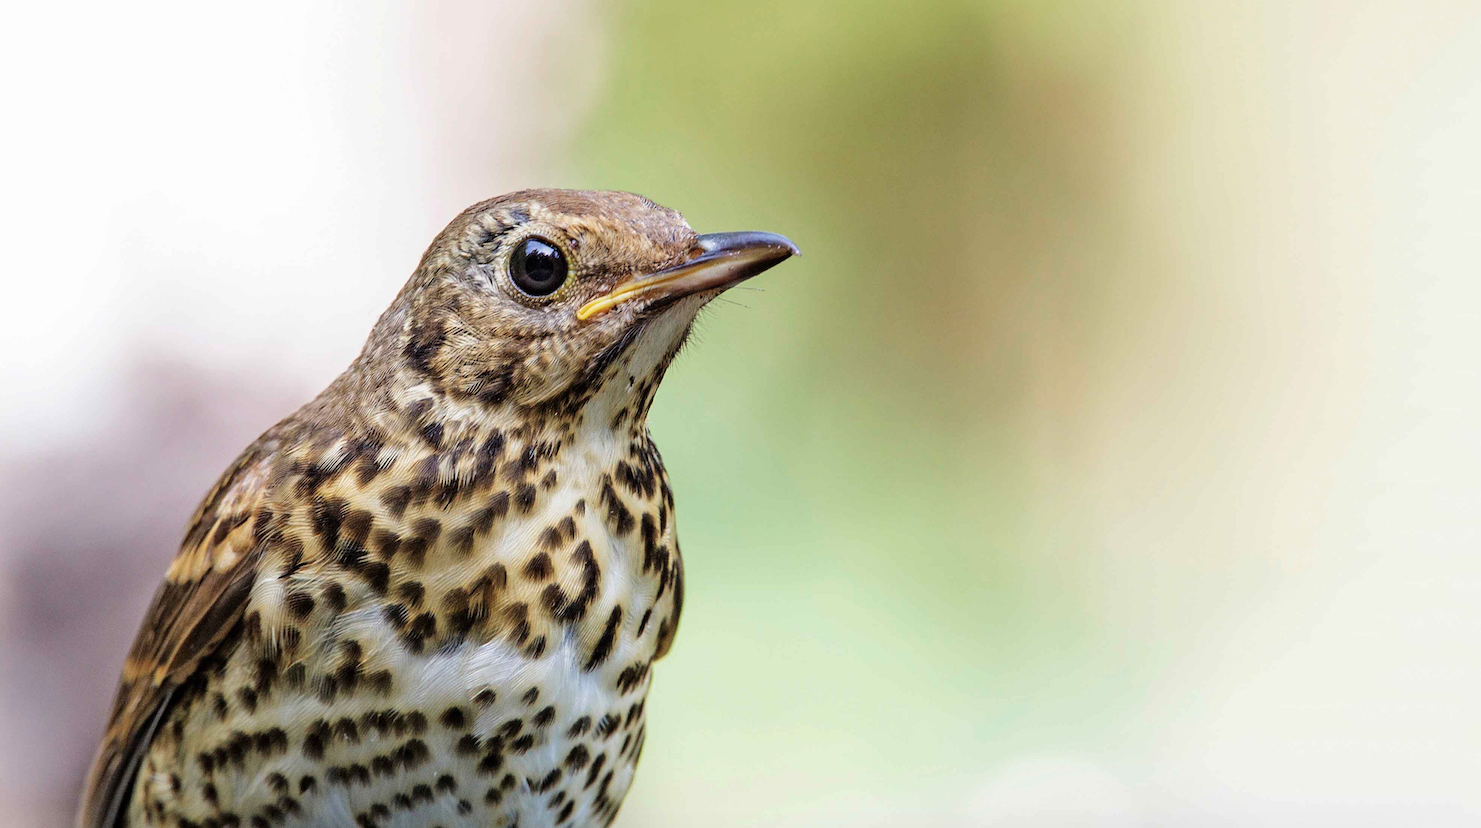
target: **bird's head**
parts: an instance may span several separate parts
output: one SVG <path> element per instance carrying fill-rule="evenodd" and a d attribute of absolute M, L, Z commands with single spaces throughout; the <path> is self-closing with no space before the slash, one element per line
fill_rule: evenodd
<path fill-rule="evenodd" d="M 395 326 L 382 337 L 409 369 L 451 399 L 524 408 L 554 406 L 573 411 L 619 373 L 625 385 L 641 379 L 651 391 L 684 340 L 699 309 L 728 288 L 771 267 L 798 251 L 788 239 L 769 233 L 696 234 L 680 214 L 630 192 L 531 190 L 507 194 L 473 206 L 454 219 L 433 242 L 417 271 L 383 322 Z"/>

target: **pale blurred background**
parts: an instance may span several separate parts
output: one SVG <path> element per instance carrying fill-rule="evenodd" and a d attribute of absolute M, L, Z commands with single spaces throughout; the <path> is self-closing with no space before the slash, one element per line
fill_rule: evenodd
<path fill-rule="evenodd" d="M 681 210 L 700 231 L 758 228 L 788 233 L 806 254 L 717 305 L 661 392 L 651 424 L 678 490 L 690 595 L 677 648 L 657 669 L 648 747 L 619 826 L 1168 826 L 1481 824 L 1481 4 L 1208 2 L 514 1 L 356 4 L 35 3 L 8 9 L 0 34 L 4 264 L 0 436 L 0 824 L 66 824 L 128 641 L 198 497 L 239 449 L 346 366 L 436 230 L 469 202 L 531 184 L 633 189 Z"/>

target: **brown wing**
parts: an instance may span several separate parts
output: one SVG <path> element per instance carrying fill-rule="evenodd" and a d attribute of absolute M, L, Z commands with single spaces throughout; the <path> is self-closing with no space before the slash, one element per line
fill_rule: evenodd
<path fill-rule="evenodd" d="M 212 653 L 238 622 L 251 591 L 261 551 L 253 528 L 268 521 L 258 519 L 264 505 L 274 441 L 265 436 L 240 456 L 203 501 L 193 517 L 183 543 L 154 599 L 127 658 L 105 736 L 88 777 L 77 822 L 78 828 L 118 828 L 122 826 L 136 773 L 180 683 L 190 677 L 201 660 Z"/>

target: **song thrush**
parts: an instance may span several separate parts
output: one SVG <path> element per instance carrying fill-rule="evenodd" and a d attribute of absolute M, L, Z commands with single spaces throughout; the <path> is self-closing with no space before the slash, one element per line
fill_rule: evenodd
<path fill-rule="evenodd" d="M 262 435 L 232 464 L 199 506 L 128 656 L 107 731 L 89 777 L 79 818 L 81 828 L 263 828 L 282 825 L 416 827 L 602 825 L 611 822 L 630 784 L 645 737 L 644 705 L 653 663 L 671 647 L 685 594 L 671 491 L 645 420 L 655 391 L 701 308 L 721 292 L 798 252 L 788 239 L 767 233 L 695 234 L 679 214 L 629 193 L 535 190 L 501 196 L 465 210 L 437 237 L 350 367 L 318 397 Z"/>

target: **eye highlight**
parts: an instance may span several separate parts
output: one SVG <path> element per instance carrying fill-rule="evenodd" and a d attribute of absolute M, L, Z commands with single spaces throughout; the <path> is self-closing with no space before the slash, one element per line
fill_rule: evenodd
<path fill-rule="evenodd" d="M 512 252 L 509 263 L 509 273 L 511 281 L 518 290 L 532 297 L 548 296 L 558 290 L 565 283 L 568 273 L 568 266 L 564 253 L 553 243 L 536 235 L 521 240 Z"/>

